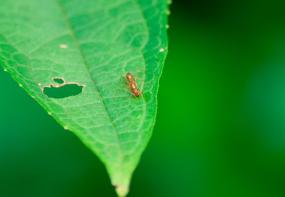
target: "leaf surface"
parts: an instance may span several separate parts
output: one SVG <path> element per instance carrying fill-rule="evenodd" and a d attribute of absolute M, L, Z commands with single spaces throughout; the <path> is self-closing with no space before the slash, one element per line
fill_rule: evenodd
<path fill-rule="evenodd" d="M 167 0 L 1 0 L 0 13 L 0 64 L 36 101 L 66 129 L 71 131 L 102 160 L 106 167 L 119 196 L 125 196 L 128 191 L 131 176 L 150 137 L 154 126 L 157 107 L 157 99 L 158 85 L 167 51 L 167 38 L 166 34 L 167 16 Z M 136 81 L 138 88 L 142 93 L 140 97 L 133 97 L 125 77 L 128 72 L 132 73 Z"/>

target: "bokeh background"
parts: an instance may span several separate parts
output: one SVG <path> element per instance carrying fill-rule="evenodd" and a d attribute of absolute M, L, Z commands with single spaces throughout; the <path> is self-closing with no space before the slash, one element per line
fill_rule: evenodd
<path fill-rule="evenodd" d="M 185 2 L 174 0 L 170 19 L 169 40 L 170 38 L 169 54 L 160 85 L 158 118 L 153 137 L 134 175 L 129 197 L 274 197 L 285 197 L 285 22 L 284 1 L 242 0 L 237 1 L 219 0 L 189 0 Z M 73 134 L 64 130 L 5 73 L 0 71 L 0 197 L 116 197 L 103 165 Z"/>

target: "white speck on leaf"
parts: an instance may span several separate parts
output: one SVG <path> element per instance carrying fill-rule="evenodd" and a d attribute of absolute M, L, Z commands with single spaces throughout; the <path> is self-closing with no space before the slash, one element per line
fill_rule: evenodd
<path fill-rule="evenodd" d="M 61 44 L 60 43 L 59 48 L 63 49 L 67 49 L 68 47 L 68 45 L 66 44 Z"/>
<path fill-rule="evenodd" d="M 165 49 L 164 48 L 160 48 L 160 50 L 159 50 L 161 53 L 165 51 Z"/>

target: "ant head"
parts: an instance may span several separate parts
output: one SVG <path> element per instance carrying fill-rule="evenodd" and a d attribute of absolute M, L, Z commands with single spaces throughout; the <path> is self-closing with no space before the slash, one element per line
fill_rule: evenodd
<path fill-rule="evenodd" d="M 132 74 L 131 73 L 127 73 L 126 76 L 127 80 L 129 81 L 133 81 L 134 79 Z"/>

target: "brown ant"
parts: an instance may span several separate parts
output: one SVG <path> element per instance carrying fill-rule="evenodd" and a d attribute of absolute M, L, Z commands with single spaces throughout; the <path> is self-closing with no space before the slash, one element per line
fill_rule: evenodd
<path fill-rule="evenodd" d="M 134 77 L 131 73 L 127 73 L 126 76 L 127 81 L 128 79 L 129 85 L 130 90 L 135 97 L 137 97 L 141 96 L 141 92 L 139 90 L 137 86 L 137 84 Z"/>

